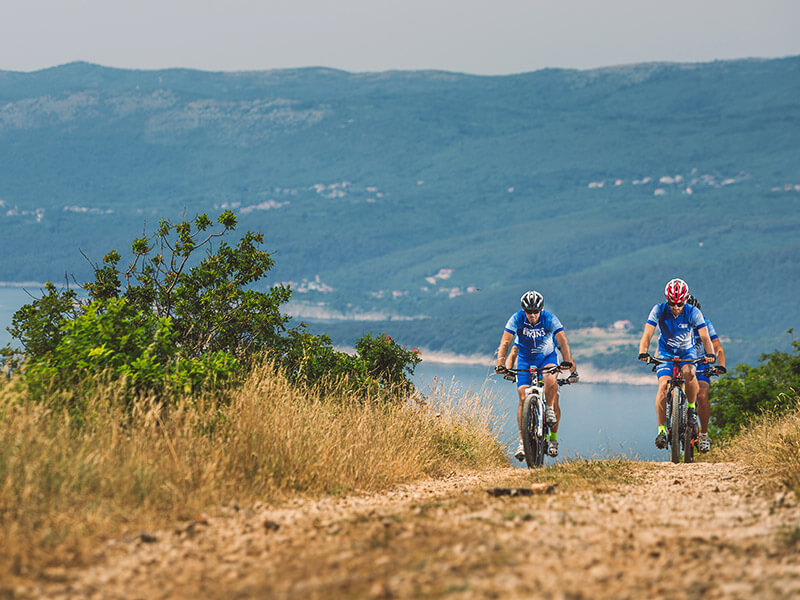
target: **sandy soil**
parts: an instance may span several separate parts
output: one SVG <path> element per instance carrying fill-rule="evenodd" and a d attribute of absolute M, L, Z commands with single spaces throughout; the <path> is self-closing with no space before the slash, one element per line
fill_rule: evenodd
<path fill-rule="evenodd" d="M 225 507 L 215 516 L 178 524 L 172 531 L 144 532 L 134 538 L 110 542 L 97 553 L 95 565 L 78 573 L 53 569 L 37 587 L 17 590 L 19 597 L 66 598 L 298 598 L 615 598 L 800 598 L 800 507 L 792 493 L 764 494 L 753 483 L 758 477 L 741 465 L 704 463 L 689 465 L 659 464 L 642 469 L 641 481 L 604 491 L 562 491 L 512 496 L 486 493 L 498 486 L 530 488 L 529 474 L 519 469 L 452 475 L 448 478 L 400 486 L 386 493 L 311 500 L 296 499 L 281 506 Z"/>

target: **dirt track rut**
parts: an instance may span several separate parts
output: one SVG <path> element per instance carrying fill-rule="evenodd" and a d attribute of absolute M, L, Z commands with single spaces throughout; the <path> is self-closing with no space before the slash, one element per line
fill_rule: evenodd
<path fill-rule="evenodd" d="M 524 496 L 491 496 L 486 490 L 497 485 L 528 486 L 527 473 L 518 469 L 452 475 L 448 478 L 405 485 L 384 493 L 315 500 L 297 499 L 282 506 L 225 507 L 216 516 L 179 524 L 173 531 L 144 533 L 132 539 L 111 542 L 98 552 L 96 565 L 78 572 L 55 572 L 35 588 L 19 590 L 21 597 L 124 599 L 183 598 L 532 598 L 785 598 L 800 597 L 800 507 L 792 493 L 763 494 L 752 483 L 754 476 L 745 466 L 727 463 L 680 465 L 660 463 L 643 472 L 644 481 L 604 491 L 562 492 Z"/>

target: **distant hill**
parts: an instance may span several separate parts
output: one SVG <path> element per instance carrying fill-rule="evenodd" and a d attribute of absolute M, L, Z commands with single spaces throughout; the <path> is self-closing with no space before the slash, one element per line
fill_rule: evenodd
<path fill-rule="evenodd" d="M 323 69 L 220 73 L 187 70 L 135 71 L 75 63 L 32 73 L 0 72 L 0 226 L 4 235 L 0 281 L 87 279 L 91 268 L 80 252 L 97 261 L 112 247 L 121 251 L 146 227 L 152 232 L 159 218 L 235 209 L 245 229 L 261 231 L 277 262 L 272 281 L 293 282 L 294 312 L 344 345 L 366 331 L 388 331 L 404 344 L 457 353 L 491 353 L 523 290 L 537 288 L 569 329 L 630 319 L 637 332 L 653 304 L 661 300 L 664 283 L 675 275 L 685 278 L 728 343 L 732 362 L 749 361 L 790 341 L 784 330 L 800 324 L 800 143 L 800 56 L 785 59 L 723 61 L 699 64 L 645 64 L 584 71 L 551 69 L 517 75 L 487 77 L 437 71 L 354 73 Z M 629 363 L 631 348 L 609 349 L 604 365 Z"/>

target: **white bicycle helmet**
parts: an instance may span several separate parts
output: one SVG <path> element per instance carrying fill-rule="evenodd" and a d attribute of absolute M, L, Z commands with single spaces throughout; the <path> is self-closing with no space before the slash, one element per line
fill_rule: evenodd
<path fill-rule="evenodd" d="M 539 311 L 543 309 L 544 301 L 543 296 L 537 291 L 532 290 L 524 293 L 520 299 L 522 308 L 527 312 Z"/>

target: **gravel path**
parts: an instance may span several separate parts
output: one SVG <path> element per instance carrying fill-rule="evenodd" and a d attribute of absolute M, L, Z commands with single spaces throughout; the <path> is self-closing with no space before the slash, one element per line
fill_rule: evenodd
<path fill-rule="evenodd" d="M 19 597 L 123 599 L 186 598 L 509 598 L 732 598 L 800 598 L 800 507 L 793 494 L 764 495 L 753 486 L 754 475 L 744 466 L 729 463 L 657 464 L 643 470 L 644 483 L 625 485 L 611 491 L 587 491 L 495 496 L 486 492 L 498 485 L 531 486 L 526 471 L 518 469 L 452 475 L 445 479 L 400 486 L 386 493 L 313 500 L 297 499 L 282 506 L 225 507 L 213 518 L 200 517 L 171 531 L 143 533 L 134 539 L 111 542 L 98 552 L 96 565 L 80 572 L 53 571 L 36 589 L 19 590 Z"/>

